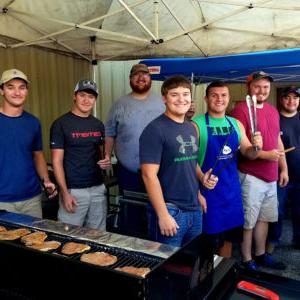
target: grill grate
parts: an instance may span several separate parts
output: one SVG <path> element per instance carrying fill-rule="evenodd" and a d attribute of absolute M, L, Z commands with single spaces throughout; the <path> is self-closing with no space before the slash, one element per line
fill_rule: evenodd
<path fill-rule="evenodd" d="M 47 252 L 69 258 L 69 259 L 78 260 L 79 262 L 82 253 L 78 253 L 70 255 L 66 255 L 61 252 L 62 247 L 65 243 L 70 242 L 75 242 L 87 244 L 92 248 L 88 251 L 83 252 L 88 253 L 92 252 L 101 251 L 117 256 L 118 260 L 115 264 L 108 266 L 102 268 L 106 268 L 113 269 L 117 267 L 131 266 L 138 267 L 147 267 L 151 269 L 151 270 L 158 266 L 163 260 L 163 259 L 143 253 L 131 251 L 127 251 L 126 249 L 112 247 L 95 243 L 96 242 L 87 241 L 74 238 L 45 231 L 49 237 L 44 241 L 51 241 L 49 240 L 57 241 L 61 242 L 62 246 L 55 250 L 51 250 Z M 39 231 L 36 229 L 31 227 L 25 226 L 21 226 L 14 224 L 0 221 L 0 225 L 5 226 L 8 230 L 20 228 L 20 227 L 29 229 L 32 232 Z M 20 244 L 25 247 L 26 247 L 19 239 L 12 241 L 5 241 L 7 242 Z"/>

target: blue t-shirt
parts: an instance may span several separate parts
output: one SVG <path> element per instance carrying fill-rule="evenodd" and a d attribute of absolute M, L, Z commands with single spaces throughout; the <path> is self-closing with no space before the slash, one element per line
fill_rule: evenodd
<path fill-rule="evenodd" d="M 41 193 L 41 188 L 33 159 L 33 151 L 42 151 L 42 145 L 41 128 L 39 120 L 35 117 L 27 112 L 23 112 L 19 117 L 11 117 L 0 113 L 0 202 L 14 202 L 26 200 L 36 196 Z"/>
<path fill-rule="evenodd" d="M 291 117 L 286 117 L 280 114 L 280 125 L 282 133 L 282 141 L 286 149 L 295 146 L 300 147 L 300 113 L 298 112 L 295 116 Z M 286 153 L 286 157 L 288 166 L 289 178 L 291 182 L 300 182 L 300 149 L 296 147 L 296 149 L 290 152 Z"/>
<path fill-rule="evenodd" d="M 144 130 L 140 138 L 140 163 L 159 164 L 160 166 L 158 176 L 162 189 L 165 202 L 173 203 L 183 210 L 194 210 L 199 209 L 199 203 L 198 196 L 199 184 L 196 173 L 199 141 L 198 143 L 197 133 L 194 127 L 190 122 L 178 123 L 172 120 L 163 114 L 151 122 Z"/>

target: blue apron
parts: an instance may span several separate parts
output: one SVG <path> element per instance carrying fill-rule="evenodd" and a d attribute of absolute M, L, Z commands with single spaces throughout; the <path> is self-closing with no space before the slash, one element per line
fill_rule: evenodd
<path fill-rule="evenodd" d="M 206 112 L 205 119 L 208 136 L 206 152 L 202 167 L 202 171 L 205 172 L 214 166 L 215 166 L 213 174 L 217 174 L 220 170 L 219 180 L 215 188 L 212 190 L 201 188 L 202 193 L 206 199 L 207 203 L 207 213 L 203 215 L 203 232 L 209 234 L 216 234 L 244 224 L 244 217 L 240 184 L 237 168 L 237 160 L 235 154 L 239 146 L 238 135 L 230 119 L 226 117 L 226 118 L 230 125 L 230 129 L 228 135 L 213 135 L 209 122 L 208 114 Z M 218 163 L 215 162 L 218 157 Z"/>

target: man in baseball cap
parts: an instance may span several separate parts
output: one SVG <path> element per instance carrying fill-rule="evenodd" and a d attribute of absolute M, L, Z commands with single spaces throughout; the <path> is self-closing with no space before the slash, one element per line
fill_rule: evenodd
<path fill-rule="evenodd" d="M 27 84 L 30 83 L 26 75 L 21 71 L 17 69 L 11 69 L 4 71 L 2 74 L 0 82 L 0 85 L 2 85 L 7 82 L 13 79 L 20 79 L 24 80 Z"/>
<path fill-rule="evenodd" d="M 42 138 L 40 121 L 34 116 L 24 110 L 25 101 L 28 94 L 28 85 L 29 81 L 26 75 L 22 71 L 15 69 L 11 69 L 3 72 L 0 83 L 0 93 L 3 98 L 2 104 L 0 107 L 0 157 L 6 158 L 1 160 L 0 165 L 0 209 L 29 215 L 42 218 L 42 198 L 41 181 L 47 192 L 49 197 L 55 197 L 57 193 L 55 186 L 50 180 L 42 146 Z"/>
<path fill-rule="evenodd" d="M 244 235 L 241 249 L 244 267 L 252 270 L 256 270 L 261 266 L 277 269 L 284 269 L 285 265 L 281 262 L 274 259 L 271 254 L 266 251 L 266 238 L 269 223 L 276 222 L 278 217 L 277 180 L 280 187 L 285 187 L 288 182 L 288 170 L 283 145 L 280 134 L 279 114 L 276 108 L 267 102 L 270 95 L 273 78 L 262 70 L 249 75 L 247 79 L 248 96 L 256 98 L 257 104 L 257 131 L 261 132 L 263 140 L 263 150 L 258 156 L 258 160 L 244 160 L 239 162 L 239 173 L 243 198 L 244 216 Z M 230 114 L 236 118 L 244 125 L 246 133 L 249 139 L 253 133 L 251 127 L 246 101 L 240 101 Z M 252 240 L 255 241 L 254 250 L 252 253 Z M 253 252 L 255 256 L 251 256 Z"/>
<path fill-rule="evenodd" d="M 74 93 L 76 93 L 80 91 L 89 91 L 94 95 L 97 97 L 99 93 L 97 86 L 95 82 L 91 80 L 89 80 L 83 79 L 85 80 L 80 80 L 76 85 L 74 91 Z"/>
<path fill-rule="evenodd" d="M 54 121 L 51 127 L 50 136 L 50 143 L 54 174 L 58 183 L 60 192 L 60 200 L 58 214 L 58 220 L 69 224 L 97 229 L 105 230 L 106 226 L 106 217 L 107 207 L 103 174 L 101 170 L 111 166 L 109 159 L 104 159 L 104 124 L 92 115 L 92 111 L 95 105 L 98 94 L 98 89 L 96 83 L 91 80 L 84 79 L 79 81 L 75 86 L 73 100 L 73 105 L 71 110 Z"/>
<path fill-rule="evenodd" d="M 268 74 L 263 71 L 256 71 L 258 72 L 254 72 L 249 75 L 248 75 L 247 79 L 247 83 L 248 85 L 252 82 L 265 78 L 269 80 L 271 82 L 273 82 L 273 78 Z"/>

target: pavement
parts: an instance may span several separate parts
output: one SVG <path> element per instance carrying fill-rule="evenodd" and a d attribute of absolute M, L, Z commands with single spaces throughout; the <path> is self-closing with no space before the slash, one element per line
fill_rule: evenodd
<path fill-rule="evenodd" d="M 293 279 L 300 281 L 300 250 L 293 248 L 292 243 L 292 227 L 290 218 L 283 221 L 283 231 L 281 240 L 280 245 L 276 246 L 273 255 L 274 259 L 283 262 L 286 266 L 286 270 L 276 270 L 268 268 L 260 268 L 261 271 Z M 239 262 L 241 261 L 240 251 L 235 245 L 233 254 L 234 258 Z M 300 300 L 300 295 L 299 298 Z"/>

